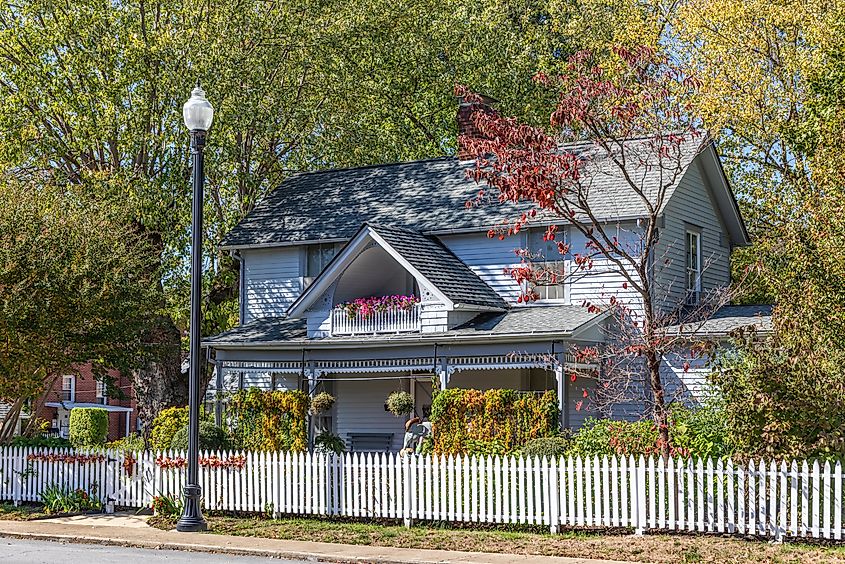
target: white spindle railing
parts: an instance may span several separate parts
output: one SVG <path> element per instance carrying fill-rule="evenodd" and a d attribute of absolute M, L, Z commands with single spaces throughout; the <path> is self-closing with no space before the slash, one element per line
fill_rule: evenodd
<path fill-rule="evenodd" d="M 420 305 L 416 304 L 407 310 L 397 309 L 375 312 L 371 315 L 366 317 L 360 316 L 350 317 L 344 309 L 334 308 L 331 313 L 332 335 L 346 335 L 392 333 L 415 332 L 420 331 Z"/>
<path fill-rule="evenodd" d="M 622 456 L 551 458 L 507 456 L 401 456 L 396 453 L 348 453 L 220 452 L 200 454 L 200 478 L 204 507 L 209 510 L 298 515 L 360 517 L 378 519 L 431 520 L 461 523 L 517 523 L 547 526 L 553 531 L 580 527 L 629 528 L 635 531 L 678 531 L 748 535 L 775 539 L 809 537 L 841 541 L 844 533 L 843 470 L 841 462 L 800 461 L 735 463 L 729 460 L 669 459 Z M 181 496 L 185 475 L 185 467 L 168 467 L 167 462 L 178 458 L 184 464 L 184 453 L 169 453 L 104 451 L 89 459 L 67 458 L 71 450 L 0 447 L 0 501 L 35 502 L 50 485 L 89 491 L 110 506 L 149 507 L 154 496 Z"/>

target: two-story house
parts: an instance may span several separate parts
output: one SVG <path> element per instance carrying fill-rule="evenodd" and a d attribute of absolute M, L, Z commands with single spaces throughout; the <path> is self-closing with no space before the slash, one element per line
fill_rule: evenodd
<path fill-rule="evenodd" d="M 110 371 L 114 389 L 119 389 L 123 397 L 109 397 L 107 388 L 104 382 L 95 378 L 90 363 L 77 367 L 72 371 L 57 376 L 51 387 L 36 404 L 35 416 L 50 422 L 52 432 L 61 437 L 68 438 L 70 412 L 73 408 L 84 407 L 105 409 L 109 414 L 108 440 L 112 441 L 124 437 L 137 430 L 137 414 L 133 388 L 130 378 L 114 370 Z"/>
<path fill-rule="evenodd" d="M 570 378 L 571 371 L 595 375 L 596 366 L 581 366 L 569 353 L 571 346 L 602 343 L 606 316 L 583 308 L 584 300 L 597 302 L 623 287 L 620 276 L 600 267 L 537 290 L 541 299 L 526 305 L 517 301 L 522 289 L 505 270 L 520 264 L 514 249 L 526 248 L 553 256 L 541 225 L 504 239 L 487 237 L 489 229 L 516 211 L 495 206 L 465 206 L 479 188 L 464 172 L 473 164 L 453 157 L 301 174 L 286 180 L 229 233 L 222 245 L 240 261 L 240 326 L 204 341 L 215 353 L 217 376 L 211 387 L 221 392 L 251 387 L 332 392 L 338 401 L 319 424 L 342 437 L 353 450 L 400 449 L 403 422 L 385 410 L 385 397 L 394 390 L 406 390 L 415 398 L 418 416 L 426 414 L 432 398 L 432 386 L 485 389 L 508 388 L 528 392 L 556 390 L 560 404 L 562 427 L 577 428 L 591 412 L 583 399 L 596 385 L 595 377 Z M 660 256 L 665 258 L 662 287 L 683 296 L 702 294 L 730 283 L 730 249 L 750 242 L 712 141 L 701 146 L 688 144 L 683 176 L 671 189 L 661 212 Z M 618 227 L 620 235 L 637 232 L 642 216 L 623 182 L 609 178 L 596 182 L 593 193 L 603 220 Z M 673 392 L 694 398 L 703 377 L 699 370 L 681 370 L 679 359 L 666 359 L 666 375 Z M 760 322 L 759 309 L 726 307 L 700 330 L 728 331 L 740 324 Z M 345 304 L 373 296 L 414 296 L 413 304 L 362 315 Z M 572 249 L 585 247 L 584 237 L 564 224 L 558 228 Z M 635 417 L 641 405 L 624 405 L 612 416 Z M 573 258 L 556 254 L 565 272 L 574 271 Z"/>

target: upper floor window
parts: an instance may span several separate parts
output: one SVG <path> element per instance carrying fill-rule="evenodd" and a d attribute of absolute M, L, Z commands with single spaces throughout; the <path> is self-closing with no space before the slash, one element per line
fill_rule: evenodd
<path fill-rule="evenodd" d="M 75 385 L 76 377 L 73 375 L 64 375 L 62 379 L 62 389 L 61 400 L 71 402 L 75 401 Z"/>
<path fill-rule="evenodd" d="M 546 228 L 530 229 L 528 235 L 528 250 L 531 255 L 531 260 L 538 269 L 542 270 L 542 279 L 534 285 L 533 290 L 538 293 L 540 300 L 565 300 L 565 261 L 558 248 L 558 243 L 564 240 L 565 228 L 558 228 L 555 240 L 543 240 L 546 233 Z"/>
<path fill-rule="evenodd" d="M 688 304 L 695 304 L 699 301 L 701 289 L 701 256 L 700 233 L 693 231 L 686 231 L 686 300 Z"/>
<path fill-rule="evenodd" d="M 105 382 L 101 380 L 96 380 L 96 399 L 97 403 L 103 404 L 107 404 L 107 388 Z"/>
<path fill-rule="evenodd" d="M 332 243 L 309 245 L 306 248 L 305 271 L 304 277 L 305 281 L 305 287 L 309 286 L 336 254 L 336 246 Z"/>

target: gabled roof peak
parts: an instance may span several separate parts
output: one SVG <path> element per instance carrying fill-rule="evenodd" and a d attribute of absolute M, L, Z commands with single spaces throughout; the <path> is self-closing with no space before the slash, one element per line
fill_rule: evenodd
<path fill-rule="evenodd" d="M 366 221 L 349 242 L 332 260 L 314 281 L 289 308 L 287 317 L 298 318 L 317 300 L 372 241 L 381 247 L 406 270 L 431 289 L 447 307 L 481 311 L 504 311 L 509 307 L 507 302 L 466 265 L 437 240 L 406 228 L 390 226 L 378 226 Z"/>

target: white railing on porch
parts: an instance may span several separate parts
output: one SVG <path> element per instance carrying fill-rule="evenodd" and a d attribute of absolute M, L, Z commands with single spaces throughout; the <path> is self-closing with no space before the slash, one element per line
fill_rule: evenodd
<path fill-rule="evenodd" d="M 682 531 L 747 535 L 771 538 L 808 537 L 842 540 L 843 531 L 842 463 L 756 461 L 743 465 L 727 461 L 620 457 L 562 458 L 400 456 L 391 452 L 342 454 L 214 453 L 223 462 L 240 456 L 241 467 L 201 466 L 200 477 L 205 509 L 214 510 L 296 515 L 398 519 L 409 525 L 415 520 L 473 523 L 503 523 L 544 525 L 556 532 L 564 527 L 630 528 L 636 531 Z M 53 484 L 93 491 L 109 506 L 148 507 L 155 495 L 181 496 L 185 471 L 180 468 L 166 468 L 156 461 L 158 455 L 176 459 L 180 454 L 133 453 L 128 460 L 123 453 L 108 450 L 101 459 L 85 463 L 63 461 L 54 455 L 70 452 L 46 449 L 0 448 L 0 500 L 19 502 L 38 501 L 45 488 Z"/>
<path fill-rule="evenodd" d="M 367 317 L 356 316 L 351 318 L 343 309 L 333 308 L 331 314 L 331 335 L 345 335 L 368 334 L 414 332 L 420 331 L 420 305 L 416 304 L 408 310 L 390 310 L 375 312 Z"/>

